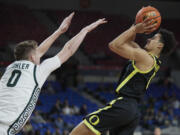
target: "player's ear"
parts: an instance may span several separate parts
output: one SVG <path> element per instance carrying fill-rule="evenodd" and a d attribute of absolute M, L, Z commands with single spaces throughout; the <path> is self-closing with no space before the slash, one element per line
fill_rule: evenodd
<path fill-rule="evenodd" d="M 33 57 L 30 53 L 29 58 L 29 59 L 32 63 L 33 61 Z"/>
<path fill-rule="evenodd" d="M 29 60 L 34 63 L 35 63 L 35 58 L 36 60 L 35 56 L 35 54 L 34 56 L 32 52 L 30 53 L 29 54 Z"/>

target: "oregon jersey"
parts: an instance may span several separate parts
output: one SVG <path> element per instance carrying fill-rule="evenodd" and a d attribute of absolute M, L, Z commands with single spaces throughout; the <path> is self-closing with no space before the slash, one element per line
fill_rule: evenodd
<path fill-rule="evenodd" d="M 129 61 L 123 70 L 121 76 L 119 85 L 116 90 L 117 94 L 118 92 L 118 97 L 107 104 L 104 108 L 100 108 L 100 109 L 90 114 L 85 117 L 83 122 L 91 131 L 97 135 L 99 135 L 103 134 L 107 131 L 109 130 L 110 135 L 132 135 L 139 122 L 140 118 L 140 112 L 138 108 L 138 103 L 139 99 L 143 96 L 145 91 L 148 87 L 153 77 L 154 77 L 160 66 L 160 61 L 155 56 L 151 56 L 154 58 L 154 66 L 150 69 L 147 71 L 140 71 L 135 65 L 134 61 Z"/>
<path fill-rule="evenodd" d="M 160 66 L 160 62 L 158 58 L 152 55 L 151 55 L 154 59 L 154 64 L 152 68 L 146 71 L 142 71 L 138 69 L 135 65 L 134 61 L 129 61 L 122 71 L 122 73 L 119 82 L 120 82 L 116 90 L 117 93 L 125 96 L 132 97 L 137 99 L 141 99 L 144 95 L 145 91 L 148 87 L 152 79 L 155 75 L 157 71 L 158 71 Z"/>

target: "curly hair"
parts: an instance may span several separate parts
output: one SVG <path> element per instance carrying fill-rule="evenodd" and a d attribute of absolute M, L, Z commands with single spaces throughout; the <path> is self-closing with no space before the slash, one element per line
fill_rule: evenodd
<path fill-rule="evenodd" d="M 162 55 L 170 55 L 173 51 L 175 48 L 177 44 L 174 34 L 174 33 L 165 29 L 160 29 L 158 33 L 161 35 L 160 41 L 164 44 L 163 48 L 161 52 Z"/>

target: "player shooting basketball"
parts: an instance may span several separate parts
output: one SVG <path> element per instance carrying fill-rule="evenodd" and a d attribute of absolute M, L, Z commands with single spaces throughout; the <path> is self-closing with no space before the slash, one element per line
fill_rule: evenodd
<path fill-rule="evenodd" d="M 157 28 L 156 23 L 152 23 L 154 20 L 147 18 L 142 22 L 134 25 L 127 30 L 121 34 L 111 42 L 109 43 L 109 47 L 113 52 L 126 59 L 130 60 L 124 68 L 121 74 L 120 83 L 116 89 L 117 98 L 112 101 L 104 107 L 86 116 L 83 122 L 82 122 L 72 131 L 70 135 L 99 135 L 104 133 L 109 130 L 111 135 L 132 135 L 135 129 L 139 122 L 140 116 L 140 112 L 138 108 L 138 104 L 148 87 L 152 79 L 160 67 L 160 62 L 159 58 L 161 54 L 165 55 L 172 51 L 175 45 L 175 39 L 173 33 L 163 29 L 160 29 L 160 31 L 147 41 L 147 43 L 144 48 L 141 48 L 134 40 L 137 33 L 149 33 L 153 31 Z"/>

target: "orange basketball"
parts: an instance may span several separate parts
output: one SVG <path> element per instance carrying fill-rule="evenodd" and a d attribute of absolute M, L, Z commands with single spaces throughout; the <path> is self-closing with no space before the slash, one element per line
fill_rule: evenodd
<path fill-rule="evenodd" d="M 159 27 L 161 23 L 161 16 L 159 11 L 155 8 L 151 6 L 146 6 L 148 7 L 144 7 L 139 10 L 136 16 L 136 24 L 139 23 L 143 22 L 148 16 L 150 21 L 152 18 L 153 20 L 152 24 L 153 23 L 157 23 L 155 31 L 156 30 L 159 28 Z M 151 29 L 150 32 L 153 32 Z"/>

